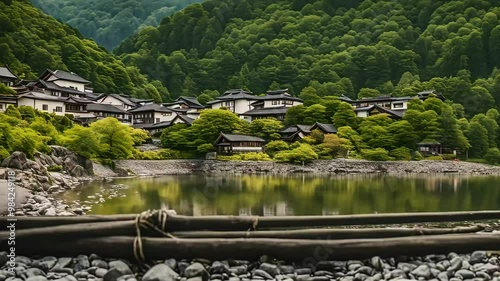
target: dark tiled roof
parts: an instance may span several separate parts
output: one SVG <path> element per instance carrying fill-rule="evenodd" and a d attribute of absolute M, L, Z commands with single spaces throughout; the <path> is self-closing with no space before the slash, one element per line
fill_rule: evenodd
<path fill-rule="evenodd" d="M 76 73 L 59 70 L 54 71 L 47 69 L 42 76 L 45 78 L 49 76 L 46 74 L 51 74 L 60 79 L 69 81 L 78 82 L 86 84 L 90 83 L 91 82 L 83 78 L 77 74 Z"/>
<path fill-rule="evenodd" d="M 142 99 L 131 97 L 129 98 L 128 98 L 131 102 L 136 103 L 141 103 L 154 102 L 154 100 L 152 99 Z"/>
<path fill-rule="evenodd" d="M 229 134 L 221 133 L 219 137 L 216 142 L 217 143 L 223 138 L 231 142 L 265 142 L 265 140 L 261 138 L 252 136 L 236 134 Z"/>
<path fill-rule="evenodd" d="M 221 101 L 236 100 L 242 99 L 255 100 L 259 100 L 262 98 L 251 94 L 253 93 L 239 89 L 237 90 L 230 90 L 225 92 L 222 96 L 218 97 L 214 100 L 207 103 L 209 105 L 221 102 Z"/>
<path fill-rule="evenodd" d="M 93 103 L 87 105 L 87 111 L 92 112 L 105 112 L 123 114 L 127 114 L 127 112 L 126 111 L 119 108 L 110 104 L 105 104 Z"/>
<path fill-rule="evenodd" d="M 72 97 L 70 97 L 66 99 L 65 103 L 83 104 L 87 104 L 94 103 L 94 101 L 82 98 Z"/>
<path fill-rule="evenodd" d="M 263 108 L 253 109 L 241 114 L 241 115 L 256 116 L 275 115 L 284 115 L 288 111 L 289 107 L 281 106 L 283 107 L 277 107 Z"/>
<path fill-rule="evenodd" d="M 2 77 L 12 79 L 18 79 L 18 78 L 7 66 L 4 66 L 0 67 L 0 77 Z"/>
<path fill-rule="evenodd" d="M 18 98 L 17 96 L 4 95 L 0 95 L 0 101 L 3 103 L 10 103 L 15 104 Z"/>
<path fill-rule="evenodd" d="M 130 113 L 145 112 L 151 111 L 158 112 L 174 112 L 173 110 L 163 106 L 159 104 L 146 104 L 148 105 L 140 106 L 140 107 L 129 110 Z"/>
<path fill-rule="evenodd" d="M 316 124 L 312 126 L 311 131 L 317 128 L 321 129 L 323 132 L 328 133 L 337 133 L 337 129 L 333 124 L 317 123 Z"/>
<path fill-rule="evenodd" d="M 284 94 L 288 92 L 288 88 L 286 89 L 282 89 L 270 91 L 267 92 L 268 95 L 279 95 Z"/>
<path fill-rule="evenodd" d="M 129 98 L 118 94 L 110 94 L 108 95 L 107 95 L 115 98 L 127 105 L 130 106 L 134 107 L 138 105 L 130 100 Z"/>
<path fill-rule="evenodd" d="M 63 87 L 59 86 L 55 83 L 42 80 L 37 81 L 45 88 L 51 90 L 58 91 L 62 92 L 75 94 L 82 95 L 86 95 L 86 93 L 72 88 L 67 87 Z"/>
<path fill-rule="evenodd" d="M 192 108 L 200 109 L 205 108 L 203 105 L 198 102 L 196 98 L 192 97 L 181 96 L 174 101 L 175 102 L 168 103 L 164 103 L 163 105 L 168 107 L 174 105 L 181 104 L 185 104 Z"/>
<path fill-rule="evenodd" d="M 155 129 L 166 128 L 172 126 L 172 121 L 162 121 L 164 122 L 154 123 L 156 124 L 151 124 L 148 126 L 143 127 L 141 128 L 148 129 Z"/>
<path fill-rule="evenodd" d="M 302 131 L 304 133 L 310 133 L 311 131 L 312 126 L 308 125 L 293 125 L 289 127 L 288 127 L 281 131 L 279 133 L 286 134 L 294 133 L 298 131 Z"/>
<path fill-rule="evenodd" d="M 183 122 L 190 125 L 196 120 L 194 119 L 184 115 L 178 115 L 177 117 L 182 120 L 185 121 Z"/>
<path fill-rule="evenodd" d="M 63 102 L 68 98 L 63 98 L 46 94 L 39 92 L 33 91 L 32 91 L 22 94 L 19 95 L 19 98 L 27 98 L 34 99 L 52 101 L 56 101 Z"/>
<path fill-rule="evenodd" d="M 252 92 L 243 90 L 244 89 L 231 89 L 224 92 L 223 96 L 228 95 L 240 94 L 241 93 L 248 94 L 252 94 Z"/>
<path fill-rule="evenodd" d="M 353 100 L 352 99 L 348 97 L 343 94 L 339 97 L 340 100 L 346 102 L 351 103 Z"/>
<path fill-rule="evenodd" d="M 375 102 L 394 101 L 408 101 L 413 99 L 413 98 L 408 96 L 404 97 L 397 97 L 385 96 L 381 96 L 379 97 L 369 98 L 365 98 L 351 101 L 351 103 L 358 103 Z"/>
<path fill-rule="evenodd" d="M 403 116 L 404 112 L 403 110 L 397 110 L 399 111 L 391 110 L 387 109 L 378 105 L 371 105 L 371 106 L 359 108 L 355 108 L 354 110 L 355 112 L 366 111 L 370 112 L 371 111 L 374 109 L 377 109 L 382 112 L 390 115 L 397 118 L 401 118 Z"/>

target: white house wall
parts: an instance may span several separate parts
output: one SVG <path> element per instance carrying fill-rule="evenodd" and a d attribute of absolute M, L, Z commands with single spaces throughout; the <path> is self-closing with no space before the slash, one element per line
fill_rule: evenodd
<path fill-rule="evenodd" d="M 285 104 L 284 105 L 283 100 L 266 100 L 264 102 L 264 108 L 281 107 L 286 105 L 286 106 L 290 107 L 300 105 L 304 103 L 297 101 L 291 101 L 294 103 L 290 104 Z M 277 104 L 273 104 L 273 102 L 275 102 L 277 101 Z"/>
<path fill-rule="evenodd" d="M 171 121 L 177 116 L 177 114 L 173 112 L 169 113 L 157 112 L 155 112 L 154 117 L 154 122 L 157 123 L 162 122 Z M 159 122 L 158 121 L 159 118 Z"/>
<path fill-rule="evenodd" d="M 83 83 L 76 82 L 64 80 L 55 80 L 58 79 L 58 78 L 52 75 L 47 79 L 47 81 L 51 81 L 55 83 L 57 85 L 61 87 L 68 87 L 68 88 L 72 87 L 80 91 L 85 91 L 85 84 Z"/>
<path fill-rule="evenodd" d="M 57 115 L 61 115 L 61 116 L 65 115 L 65 107 L 64 102 L 55 101 L 41 100 L 36 100 L 28 98 L 23 97 L 18 100 L 18 106 L 29 106 L 39 110 L 43 112 L 54 113 Z M 60 112 L 56 112 L 56 107 L 62 107 L 62 111 Z M 48 110 L 43 110 L 43 105 L 47 105 L 48 106 Z"/>
<path fill-rule="evenodd" d="M 364 118 L 369 116 L 368 113 L 368 111 L 358 111 L 357 114 L 358 117 Z"/>
<path fill-rule="evenodd" d="M 134 108 L 132 107 L 127 105 L 123 103 L 123 102 L 116 98 L 111 96 L 107 96 L 98 100 L 98 103 L 104 104 L 108 104 L 125 109 L 126 110 Z"/>

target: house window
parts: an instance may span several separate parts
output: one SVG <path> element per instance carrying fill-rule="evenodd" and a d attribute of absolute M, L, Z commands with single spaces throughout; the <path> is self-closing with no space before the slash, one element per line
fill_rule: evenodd
<path fill-rule="evenodd" d="M 273 100 L 272 103 L 272 105 L 278 105 L 280 101 L 278 100 Z"/>
<path fill-rule="evenodd" d="M 287 105 L 293 105 L 293 101 L 289 100 L 284 100 L 283 99 L 282 104 Z"/>
<path fill-rule="evenodd" d="M 420 147 L 420 151 L 427 152 L 429 151 L 429 147 Z"/>
<path fill-rule="evenodd" d="M 162 113 L 162 116 L 170 116 L 173 114 L 169 112 L 170 113 Z"/>
<path fill-rule="evenodd" d="M 0 110 L 3 110 L 3 104 L 0 104 Z"/>
<path fill-rule="evenodd" d="M 55 109 L 55 112 L 62 112 L 62 107 L 61 106 L 57 106 Z"/>
<path fill-rule="evenodd" d="M 156 122 L 154 123 L 160 123 L 160 118 L 156 118 Z"/>
<path fill-rule="evenodd" d="M 229 107 L 227 106 L 232 106 L 233 104 L 233 102 L 231 101 L 226 101 L 228 102 L 224 102 L 224 106 Z"/>
<path fill-rule="evenodd" d="M 47 104 L 43 104 L 42 106 L 42 110 L 47 111 L 48 109 L 48 105 Z"/>
<path fill-rule="evenodd" d="M 403 103 L 394 103 L 393 106 L 393 108 L 403 108 Z"/>

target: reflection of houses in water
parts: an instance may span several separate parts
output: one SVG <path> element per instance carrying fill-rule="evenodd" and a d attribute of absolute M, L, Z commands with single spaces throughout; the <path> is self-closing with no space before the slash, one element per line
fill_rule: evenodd
<path fill-rule="evenodd" d="M 323 216 L 338 215 L 340 214 L 339 209 L 330 209 L 326 208 L 322 210 L 322 214 Z"/>
<path fill-rule="evenodd" d="M 288 206 L 286 202 L 278 202 L 272 205 L 266 205 L 262 206 L 263 216 L 283 216 L 294 215 L 293 210 L 292 208 Z"/>

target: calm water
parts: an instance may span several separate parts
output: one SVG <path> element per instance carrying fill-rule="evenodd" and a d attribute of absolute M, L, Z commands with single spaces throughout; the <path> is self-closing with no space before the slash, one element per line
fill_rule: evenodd
<path fill-rule="evenodd" d="M 432 211 L 487 210 L 500 209 L 500 194 L 499 177 L 481 177 L 445 175 L 405 176 L 404 177 L 355 175 L 345 176 L 322 176 L 300 175 L 275 176 L 261 175 L 238 175 L 218 176 L 189 175 L 185 176 L 170 176 L 151 178 L 122 179 L 106 183 L 93 183 L 80 189 L 64 193 L 60 196 L 70 203 L 80 201 L 83 206 L 90 206 L 92 214 L 107 214 L 136 213 L 149 209 L 167 208 L 174 209 L 180 214 L 189 215 L 322 215 L 341 214 Z"/>

